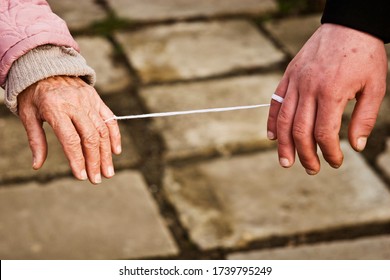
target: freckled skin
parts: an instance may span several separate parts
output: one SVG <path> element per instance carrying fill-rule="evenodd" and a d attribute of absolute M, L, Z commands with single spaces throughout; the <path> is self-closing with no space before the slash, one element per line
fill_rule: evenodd
<path fill-rule="evenodd" d="M 321 149 L 325 159 L 331 166 L 337 168 L 341 166 L 343 161 L 343 156 L 340 146 L 339 134 L 343 112 L 349 100 L 356 99 L 356 103 L 349 127 L 349 140 L 352 147 L 358 151 L 363 150 L 375 123 L 380 106 L 385 94 L 387 69 L 387 58 L 383 42 L 375 37 L 359 31 L 335 24 L 323 24 L 313 35 L 289 65 L 286 70 L 283 77 L 276 90 L 276 94 L 284 98 L 283 105 L 272 99 L 268 122 L 268 135 L 272 136 L 273 140 L 278 140 L 278 151 L 280 163 L 284 167 L 289 167 L 294 164 L 296 152 L 308 174 L 313 175 L 320 171 L 320 164 L 317 152 L 317 144 Z"/>
<path fill-rule="evenodd" d="M 79 78 L 58 76 L 39 81 L 18 95 L 18 112 L 21 120 L 26 130 L 29 142 L 33 155 L 33 169 L 39 169 L 43 164 L 47 155 L 47 145 L 45 133 L 42 127 L 43 122 L 47 122 L 51 126 L 63 148 L 75 177 L 81 180 L 89 179 L 93 184 L 101 183 L 101 174 L 109 179 L 114 173 L 111 153 L 120 154 L 120 145 L 121 140 L 119 128 L 116 121 L 103 122 L 114 115 L 103 102 L 95 90 Z"/>

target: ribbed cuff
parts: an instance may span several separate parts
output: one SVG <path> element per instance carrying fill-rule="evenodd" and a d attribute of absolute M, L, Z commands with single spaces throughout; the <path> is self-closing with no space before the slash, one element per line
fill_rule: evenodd
<path fill-rule="evenodd" d="M 74 76 L 82 78 L 86 82 L 91 85 L 95 85 L 96 77 L 95 71 L 87 65 L 85 60 L 77 51 L 72 48 L 66 47 L 61 47 L 50 45 L 45 45 L 35 48 L 27 53 L 14 62 L 8 74 L 5 87 L 5 105 L 15 114 L 17 114 L 17 95 L 23 91 L 31 85 L 41 80 L 54 76 Z"/>

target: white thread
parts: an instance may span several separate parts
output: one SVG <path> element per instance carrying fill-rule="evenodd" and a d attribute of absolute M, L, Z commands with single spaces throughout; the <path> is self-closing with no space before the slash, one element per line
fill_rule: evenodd
<path fill-rule="evenodd" d="M 204 113 L 221 112 L 251 109 L 270 106 L 270 104 L 256 104 L 258 105 L 240 106 L 230 107 L 218 108 L 206 109 L 194 110 L 184 111 L 166 112 L 158 113 L 142 114 L 138 115 L 118 116 L 114 116 L 104 121 L 107 122 L 113 120 L 128 120 L 132 119 L 153 118 L 159 117 L 176 116 L 180 115 L 197 114 Z"/>
<path fill-rule="evenodd" d="M 284 98 L 274 93 L 271 98 L 276 101 L 280 103 L 283 103 L 284 99 Z"/>

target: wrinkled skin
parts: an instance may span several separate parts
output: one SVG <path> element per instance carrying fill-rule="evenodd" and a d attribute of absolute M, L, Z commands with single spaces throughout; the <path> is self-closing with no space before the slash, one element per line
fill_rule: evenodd
<path fill-rule="evenodd" d="M 18 113 L 27 133 L 29 143 L 33 156 L 33 169 L 41 168 L 47 156 L 47 143 L 45 133 L 42 127 L 43 122 L 47 122 L 53 129 L 59 141 L 62 145 L 65 154 L 69 161 L 70 166 L 75 177 L 80 180 L 90 180 L 94 185 L 101 182 L 101 175 L 107 178 L 115 175 L 112 159 L 112 153 L 121 154 L 121 138 L 119 128 L 116 121 L 103 122 L 114 115 L 103 102 L 93 87 L 89 86 L 81 78 L 73 77 L 58 76 L 49 78 L 38 82 L 28 88 L 18 96 Z"/>
<path fill-rule="evenodd" d="M 362 151 L 373 128 L 386 90 L 387 58 L 383 42 L 377 38 L 365 33 L 339 25 L 329 24 L 323 24 L 314 34 L 288 66 L 282 79 L 275 92 L 285 98 L 282 104 L 272 100 L 268 122 L 268 137 L 272 140 L 277 140 L 280 165 L 287 168 L 294 164 L 296 151 L 302 165 L 309 175 L 316 175 L 320 170 L 320 162 L 317 153 L 317 143 L 325 159 L 332 167 L 337 168 L 341 166 L 343 161 L 343 154 L 340 148 L 339 134 L 343 112 L 349 100 L 356 99 L 356 103 L 349 127 L 349 142 L 356 151 Z"/>

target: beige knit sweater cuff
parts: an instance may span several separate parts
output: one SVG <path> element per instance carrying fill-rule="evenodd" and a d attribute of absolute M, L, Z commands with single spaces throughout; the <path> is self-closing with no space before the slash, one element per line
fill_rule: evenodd
<path fill-rule="evenodd" d="M 61 47 L 50 45 L 46 45 L 35 48 L 27 53 L 14 62 L 8 74 L 5 87 L 5 104 L 13 113 L 17 114 L 17 95 L 31 85 L 41 80 L 49 77 L 62 75 L 71 76 L 76 76 L 81 78 L 89 84 L 94 85 L 96 79 L 96 75 L 93 69 L 87 65 L 85 59 L 76 51 L 72 48 L 66 47 Z"/>

